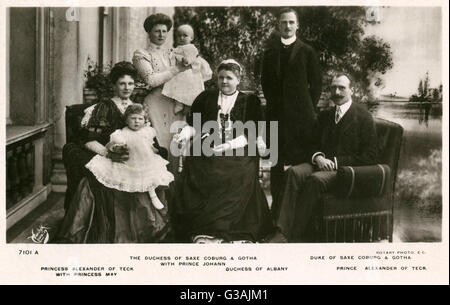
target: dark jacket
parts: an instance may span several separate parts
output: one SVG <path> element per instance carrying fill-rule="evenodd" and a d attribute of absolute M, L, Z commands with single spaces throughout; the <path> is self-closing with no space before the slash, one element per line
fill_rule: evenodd
<path fill-rule="evenodd" d="M 267 101 L 266 112 L 266 121 L 279 121 L 279 155 L 287 164 L 297 164 L 305 161 L 307 149 L 311 134 L 316 118 L 315 109 L 321 94 L 322 84 L 322 78 L 318 59 L 312 47 L 297 39 L 294 45 L 285 70 L 284 83 L 281 79 L 280 62 L 280 54 L 281 44 L 279 35 L 274 35 L 269 41 L 263 55 L 261 82 L 264 95 Z"/>
<path fill-rule="evenodd" d="M 355 166 L 372 165 L 377 163 L 377 137 L 375 124 L 371 114 L 362 106 L 353 101 L 349 109 L 339 122 L 335 125 L 335 108 L 322 111 L 318 117 L 317 127 L 314 133 L 314 144 L 310 153 L 311 158 L 315 152 L 323 152 L 326 158 L 332 160 L 335 156 L 338 162 L 338 166 Z"/>

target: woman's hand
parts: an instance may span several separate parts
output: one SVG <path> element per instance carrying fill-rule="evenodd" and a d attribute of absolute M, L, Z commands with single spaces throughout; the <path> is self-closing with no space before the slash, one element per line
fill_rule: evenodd
<path fill-rule="evenodd" d="M 129 152 L 128 148 L 126 144 L 122 145 L 115 145 L 109 150 L 107 155 L 105 156 L 110 159 L 114 162 L 123 162 L 128 160 L 129 158 Z"/>
<path fill-rule="evenodd" d="M 129 158 L 129 154 L 120 154 L 109 151 L 106 157 L 110 159 L 114 162 L 123 162 L 128 160 Z"/>
<path fill-rule="evenodd" d="M 179 73 L 183 72 L 191 68 L 191 66 L 189 65 L 184 65 L 186 64 L 182 61 L 184 60 L 177 60 L 176 63 L 176 68 L 178 72 Z"/>
<path fill-rule="evenodd" d="M 114 144 L 108 149 L 112 152 L 120 154 L 124 153 L 128 153 L 128 149 L 126 144 Z"/>
<path fill-rule="evenodd" d="M 232 149 L 232 147 L 231 143 L 227 142 L 228 143 L 221 144 L 217 146 L 216 145 L 213 149 L 214 153 L 221 153 Z"/>
<path fill-rule="evenodd" d="M 179 144 L 185 144 L 187 140 L 183 136 L 181 133 L 177 133 L 176 135 L 175 133 L 172 140 L 176 143 Z"/>
<path fill-rule="evenodd" d="M 261 137 L 258 137 L 257 142 L 257 147 L 259 155 L 262 156 L 265 154 L 267 148 L 266 144 Z"/>

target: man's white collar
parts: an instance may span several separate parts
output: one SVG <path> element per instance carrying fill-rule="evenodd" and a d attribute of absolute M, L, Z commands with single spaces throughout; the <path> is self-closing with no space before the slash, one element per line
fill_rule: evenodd
<path fill-rule="evenodd" d="M 339 106 L 340 105 L 336 105 L 336 108 L 340 110 L 340 114 L 342 118 L 344 115 L 349 109 L 352 103 L 352 99 L 350 98 L 346 103 Z"/>
<path fill-rule="evenodd" d="M 283 45 L 289 46 L 290 45 L 296 41 L 296 36 L 295 34 L 291 37 L 286 39 L 282 37 L 281 36 L 281 41 Z"/>

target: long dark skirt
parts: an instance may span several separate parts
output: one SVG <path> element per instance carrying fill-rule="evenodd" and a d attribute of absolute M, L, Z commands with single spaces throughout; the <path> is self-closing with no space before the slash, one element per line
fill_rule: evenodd
<path fill-rule="evenodd" d="M 272 223 L 268 204 L 264 193 L 259 183 L 258 177 L 259 159 L 255 157 L 223 157 L 187 157 L 182 175 L 175 186 L 173 205 L 171 211 L 173 225 L 178 240 L 184 242 L 189 242 L 193 236 L 204 234 L 222 238 L 227 241 L 242 240 L 258 241 L 272 231 Z"/>
<path fill-rule="evenodd" d="M 84 167 L 96 154 L 84 148 L 80 145 L 73 143 L 68 143 L 64 145 L 62 153 L 63 160 L 67 175 L 67 187 L 64 204 L 64 209 L 67 210 L 73 197 L 76 192 L 82 178 L 88 175 L 89 171 Z"/>
<path fill-rule="evenodd" d="M 163 190 L 157 190 L 157 195 L 166 206 L 163 210 L 158 210 L 153 207 L 148 193 L 128 193 L 105 187 L 90 174 L 86 177 L 82 178 L 66 212 L 56 241 L 60 243 L 146 243 L 161 242 L 166 236 L 169 230 L 167 206 Z"/>

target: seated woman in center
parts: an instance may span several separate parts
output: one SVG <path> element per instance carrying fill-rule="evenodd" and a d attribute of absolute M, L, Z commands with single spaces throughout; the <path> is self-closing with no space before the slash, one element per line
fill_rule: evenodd
<path fill-rule="evenodd" d="M 258 142 L 258 150 L 263 150 L 265 145 L 257 135 L 256 130 L 246 130 L 240 132 L 231 128 L 237 122 L 247 123 L 252 122 L 256 124 L 262 120 L 261 115 L 260 102 L 257 96 L 252 94 L 247 95 L 237 90 L 243 69 L 235 60 L 225 60 L 218 67 L 218 90 L 205 90 L 194 101 L 186 125 L 182 131 L 174 136 L 174 142 L 183 144 L 193 138 L 191 148 L 202 146 L 208 149 L 211 142 L 211 154 L 202 149 L 201 155 L 196 155 L 191 152 L 185 161 L 183 173 L 175 186 L 171 218 L 177 239 L 181 242 L 210 243 L 235 242 L 257 242 L 273 230 L 267 200 L 258 180 L 259 156 L 250 146 Z M 203 133 L 199 126 L 204 130 L 206 121 L 211 126 L 218 125 Z M 220 139 L 219 143 L 213 139 Z"/>

